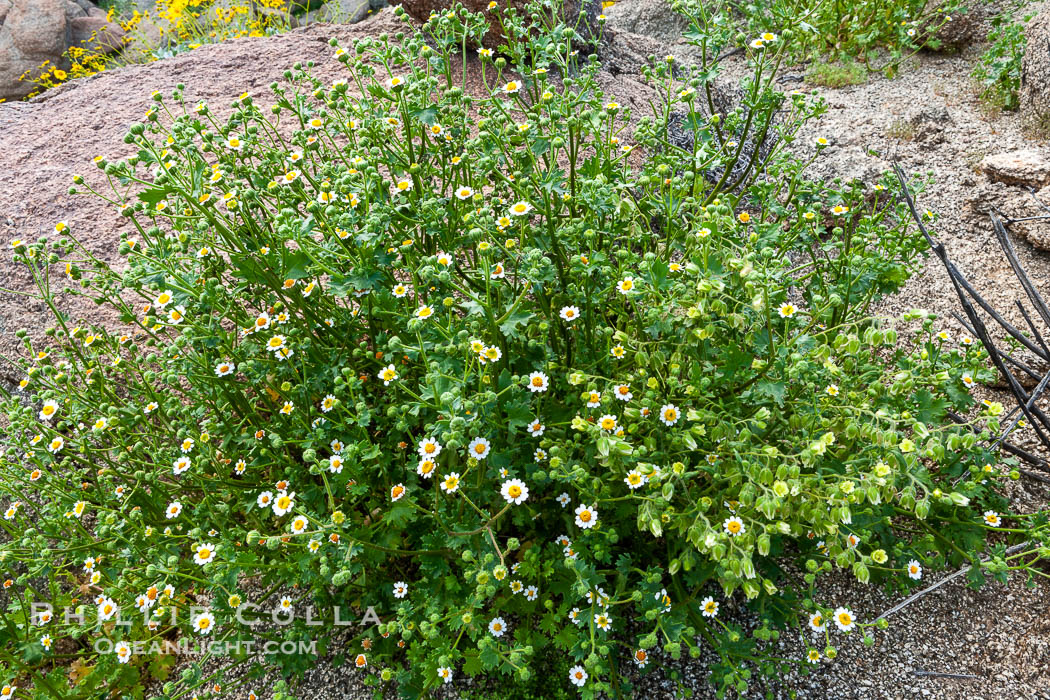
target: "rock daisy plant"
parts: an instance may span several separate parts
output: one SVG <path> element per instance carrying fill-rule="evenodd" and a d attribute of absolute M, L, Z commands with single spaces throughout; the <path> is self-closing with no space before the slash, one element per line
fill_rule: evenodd
<path fill-rule="evenodd" d="M 0 486 L 4 496 L 2 680 L 53 698 L 69 686 L 134 688 L 150 677 L 163 698 L 184 698 L 216 688 L 247 693 L 260 668 L 276 666 L 289 677 L 317 663 L 302 653 L 239 657 L 217 670 L 206 655 L 170 677 L 172 658 L 143 643 L 179 637 L 210 641 L 313 639 L 370 685 L 391 684 L 410 698 L 467 675 L 549 685 L 543 693 L 631 693 L 633 672 L 712 649 L 711 681 L 744 694 L 750 677 L 833 656 L 843 634 L 871 635 L 870 613 L 822 596 L 818 577 L 837 570 L 902 591 L 921 584 L 924 571 L 976 561 L 989 533 L 1038 541 L 1027 516 L 1013 514 L 996 488 L 1005 475 L 978 441 L 998 426 L 999 404 L 976 405 L 969 385 L 990 378 L 980 347 L 919 311 L 907 342 L 867 312 L 872 301 L 899 288 L 918 264 L 922 245 L 886 183 L 841 187 L 807 181 L 803 171 L 825 142 L 785 147 L 822 104 L 773 89 L 779 55 L 774 31 L 748 53 L 752 71 L 736 107 L 712 112 L 716 57 L 733 45 L 718 6 L 690 10 L 702 63 L 690 69 L 662 56 L 643 72 L 653 100 L 636 112 L 604 92 L 591 46 L 550 7 L 535 5 L 529 14 L 502 14 L 506 42 L 497 55 L 473 48 L 488 22 L 457 7 L 432 18 L 424 30 L 331 47 L 344 76 L 328 84 L 297 64 L 264 102 L 244 95 L 222 111 L 184 97 L 155 95 L 145 123 L 131 125 L 125 141 L 135 151 L 73 187 L 104 199 L 128 219 L 117 266 L 106 264 L 63 222 L 48 238 L 10 243 L 14 258 L 32 273 L 54 318 L 47 345 L 26 344 L 21 387 L 3 404 L 8 423 Z M 64 295 L 82 295 L 114 310 L 122 323 L 103 327 L 58 311 Z M 764 649 L 785 625 L 803 635 L 808 658 L 771 658 Z M 375 610 L 382 623 L 345 631 L 330 616 L 334 607 Z M 237 616 L 303 612 L 317 610 L 282 627 L 248 627 Z M 982 569 L 1000 577 L 1034 559 L 1006 559 L 1000 547 Z M 761 620 L 746 633 L 738 617 L 745 605 Z M 471 92 L 464 84 L 468 61 L 484 86 Z M 948 408 L 970 417 L 960 426 L 945 419 Z"/>

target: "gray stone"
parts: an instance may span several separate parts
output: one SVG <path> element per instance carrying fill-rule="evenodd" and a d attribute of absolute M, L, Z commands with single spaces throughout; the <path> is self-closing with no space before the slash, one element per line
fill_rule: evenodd
<path fill-rule="evenodd" d="M 1021 117 L 1027 129 L 1040 135 L 1050 134 L 1050 12 L 1044 11 L 1026 26 L 1027 46 L 1022 65 L 1021 88 L 1019 94 Z"/>
<path fill-rule="evenodd" d="M 66 0 L 65 7 L 65 13 L 67 21 L 71 21 L 73 19 L 87 16 L 87 9 L 82 6 L 73 0 Z"/>
<path fill-rule="evenodd" d="M 0 25 L 3 25 L 5 18 L 12 6 L 12 0 L 0 0 Z"/>
<path fill-rule="evenodd" d="M 304 24 L 320 22 L 326 23 L 353 24 L 363 20 L 368 14 L 370 10 L 370 0 L 330 0 L 322 7 L 306 14 Z"/>
<path fill-rule="evenodd" d="M 992 14 L 990 5 L 980 2 L 971 2 L 966 6 L 951 14 L 951 20 L 944 23 L 934 34 L 934 39 L 940 42 L 939 50 L 958 51 L 974 42 L 983 42 L 986 38 L 990 28 L 990 18 Z"/>
<path fill-rule="evenodd" d="M 910 139 L 917 142 L 933 145 L 946 141 L 945 129 L 954 123 L 949 112 L 944 106 L 924 107 L 912 108 L 907 114 L 904 121 L 910 133 Z"/>
<path fill-rule="evenodd" d="M 1050 155 L 1043 149 L 1033 148 L 986 156 L 979 165 L 979 169 L 984 172 L 989 179 L 1007 184 L 1021 185 L 1038 189 L 1050 184 Z"/>
<path fill-rule="evenodd" d="M 675 41 L 681 37 L 689 24 L 684 16 L 674 11 L 669 0 L 621 0 L 605 10 L 607 29 L 641 35 L 666 41 Z"/>

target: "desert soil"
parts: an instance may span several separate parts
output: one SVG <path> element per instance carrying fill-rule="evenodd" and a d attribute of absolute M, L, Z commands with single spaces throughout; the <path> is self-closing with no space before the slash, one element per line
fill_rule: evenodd
<path fill-rule="evenodd" d="M 319 77 L 333 80 L 341 71 L 326 41 L 398 31 L 400 23 L 388 9 L 354 27 L 314 26 L 281 36 L 231 41 L 149 65 L 126 68 L 69 84 L 29 102 L 0 105 L 0 241 L 51 235 L 60 219 L 100 258 L 113 261 L 124 221 L 94 198 L 66 194 L 75 172 L 98 184 L 102 175 L 91 162 L 99 154 L 113 160 L 131 154 L 122 139 L 128 125 L 141 119 L 154 89 L 168 95 L 177 83 L 185 83 L 187 100 L 226 104 L 246 90 L 263 103 L 270 97 L 267 85 L 295 62 L 314 60 Z M 790 85 L 818 91 L 831 107 L 795 146 L 808 149 L 819 134 L 832 142 L 813 170 L 814 177 L 858 177 L 869 182 L 896 157 L 908 172 L 932 172 L 936 184 L 920 197 L 920 204 L 941 216 L 934 228 L 955 262 L 998 308 L 1004 309 L 1022 294 L 997 247 L 982 207 L 1016 202 L 1021 190 L 988 182 L 975 166 L 986 154 L 1043 146 L 1024 137 L 1016 114 L 990 114 L 977 100 L 968 74 L 982 47 L 973 45 L 956 54 L 919 54 L 893 81 L 877 76 L 863 84 L 836 90 Z M 778 698 L 1050 698 L 1050 585 L 1028 588 L 1018 576 L 1006 585 L 990 584 L 975 592 L 960 578 L 893 615 L 888 631 L 875 633 L 874 647 L 866 648 L 855 633 L 840 643 L 839 657 L 802 673 L 784 675 L 761 689 Z M 959 308 L 948 277 L 933 257 L 901 293 L 881 304 L 879 312 L 890 316 L 917 306 L 944 314 Z M 44 305 L 22 295 L 0 293 L 0 356 L 11 357 L 23 353 L 14 331 L 27 327 L 34 342 L 41 342 L 48 319 Z M 850 606 L 862 619 L 871 620 L 901 600 L 842 576 L 826 579 L 821 590 L 829 604 Z M 699 698 L 714 697 L 707 683 L 706 659 L 678 662 L 656 657 L 662 668 L 639 679 L 645 694 L 657 698 L 681 697 L 679 686 L 666 671 L 674 666 Z M 297 689 L 303 698 L 371 698 L 352 669 L 340 669 L 318 662 Z M 1019 256 L 1042 293 L 1050 295 L 1050 256 L 1018 241 Z M 1045 485 L 1024 479 L 1009 488 L 1019 510 L 1043 506 L 1050 500 Z M 32 290 L 32 280 L 8 259 L 0 261 L 0 287 L 23 293 Z M 62 309 L 92 324 L 116 322 L 82 299 L 63 298 Z M 799 659 L 805 648 L 798 637 L 785 634 L 779 643 L 779 653 Z M 609 78 L 610 89 L 631 88 L 630 78 Z M 748 616 L 729 603 L 725 612 L 746 624 Z M 957 338 L 962 330 L 947 316 L 943 326 Z M 19 377 L 3 362 L 0 376 L 9 382 Z M 946 574 L 927 574 L 930 584 Z M 731 59 L 727 73 L 741 70 Z M 454 685 L 444 695 L 459 696 Z"/>

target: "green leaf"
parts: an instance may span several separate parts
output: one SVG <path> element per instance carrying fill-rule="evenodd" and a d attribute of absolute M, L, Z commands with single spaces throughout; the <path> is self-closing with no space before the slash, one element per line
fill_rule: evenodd
<path fill-rule="evenodd" d="M 527 324 L 529 320 L 533 318 L 534 314 L 527 311 L 518 310 L 510 314 L 510 315 L 499 327 L 501 332 L 508 337 L 515 338 L 522 337 L 516 330 L 519 325 Z"/>
<path fill-rule="evenodd" d="M 310 266 L 312 265 L 312 261 L 305 252 L 298 250 L 285 257 L 284 262 L 284 278 L 297 280 L 307 278 L 313 276 Z"/>
<path fill-rule="evenodd" d="M 571 649 L 578 635 L 576 630 L 571 626 L 566 626 L 553 638 L 554 644 L 558 647 L 564 650 Z"/>
<path fill-rule="evenodd" d="M 431 105 L 431 106 L 411 112 L 410 115 L 412 119 L 417 120 L 429 126 L 435 124 L 437 121 L 438 110 L 437 105 Z"/>
<path fill-rule="evenodd" d="M 755 392 L 772 400 L 781 408 L 784 404 L 787 385 L 783 382 L 778 382 L 767 380 L 762 380 L 756 383 Z"/>
<path fill-rule="evenodd" d="M 480 658 L 482 666 L 486 669 L 493 669 L 499 664 L 500 657 L 494 646 L 488 646 L 481 651 Z"/>
<path fill-rule="evenodd" d="M 167 188 L 150 188 L 138 194 L 139 199 L 149 204 L 154 205 L 163 200 L 173 191 Z"/>
<path fill-rule="evenodd" d="M 463 672 L 469 676 L 475 676 L 483 672 L 483 668 L 480 656 L 476 651 L 466 651 L 463 656 L 464 662 L 462 668 Z"/>
<path fill-rule="evenodd" d="M 150 677 L 157 681 L 165 681 L 169 676 L 174 666 L 175 662 L 174 656 L 169 654 L 154 656 L 149 665 L 149 669 Z"/>

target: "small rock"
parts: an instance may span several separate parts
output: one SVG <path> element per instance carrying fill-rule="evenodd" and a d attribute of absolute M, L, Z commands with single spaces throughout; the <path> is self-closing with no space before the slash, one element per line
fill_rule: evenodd
<path fill-rule="evenodd" d="M 939 144 L 947 140 L 944 132 L 947 126 L 954 124 L 946 107 L 923 107 L 910 111 L 905 119 L 906 123 L 911 134 L 911 140 L 931 145 Z"/>
<path fill-rule="evenodd" d="M 978 166 L 990 180 L 1011 184 L 1040 188 L 1050 183 L 1050 157 L 1043 149 L 1026 149 L 986 156 Z"/>
<path fill-rule="evenodd" d="M 951 14 L 951 20 L 944 23 L 934 34 L 934 39 L 940 42 L 939 50 L 956 51 L 974 42 L 984 42 L 989 30 L 989 20 L 992 14 L 991 9 L 985 3 L 972 1 Z"/>
<path fill-rule="evenodd" d="M 67 22 L 73 19 L 87 16 L 87 10 L 83 7 L 73 0 L 66 0 L 65 7 L 65 11 Z"/>

